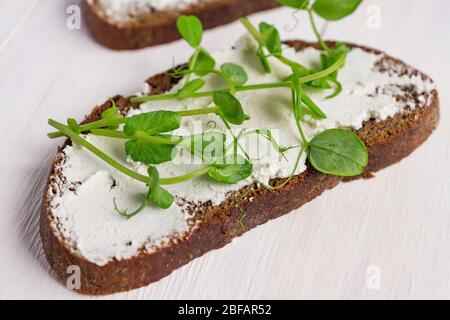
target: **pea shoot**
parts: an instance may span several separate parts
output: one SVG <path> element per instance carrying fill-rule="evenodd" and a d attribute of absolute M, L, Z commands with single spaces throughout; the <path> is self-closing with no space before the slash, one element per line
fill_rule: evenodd
<path fill-rule="evenodd" d="M 114 199 L 114 206 L 119 215 L 127 219 L 134 217 L 150 205 L 165 209 L 173 205 L 175 197 L 162 186 L 180 183 L 202 176 L 224 184 L 235 184 L 249 178 L 253 171 L 253 162 L 239 142 L 244 136 L 260 135 L 269 141 L 274 149 L 281 154 L 292 148 L 300 148 L 291 175 L 278 186 L 268 188 L 274 190 L 287 184 L 298 168 L 302 154 L 306 153 L 309 163 L 319 172 L 339 176 L 355 176 L 363 173 L 368 163 L 368 153 L 364 144 L 354 132 L 342 129 L 329 129 L 308 140 L 302 127 L 303 116 L 306 112 L 319 120 L 328 117 L 305 91 L 306 87 L 335 91 L 326 98 L 333 98 L 341 92 L 342 86 L 338 80 L 339 69 L 344 65 L 349 48 L 343 43 L 337 43 L 333 46 L 326 43 L 317 30 L 315 16 L 332 21 L 342 19 L 356 10 L 361 0 L 302 0 L 277 0 L 280 4 L 307 12 L 313 30 L 321 47 L 320 68 L 314 70 L 289 59 L 284 54 L 280 35 L 276 27 L 264 22 L 255 27 L 247 18 L 241 19 L 242 24 L 256 41 L 258 47 L 255 54 L 261 65 L 262 72 L 272 73 L 269 56 L 290 67 L 291 74 L 280 82 L 248 84 L 248 74 L 244 68 L 234 63 L 225 63 L 217 67 L 216 62 L 210 53 L 202 47 L 203 25 L 196 16 L 180 16 L 177 21 L 177 28 L 182 37 L 194 51 L 187 65 L 173 70 L 172 76 L 185 78 L 177 92 L 157 95 L 134 97 L 130 101 L 137 104 L 149 101 L 180 100 L 210 97 L 213 103 L 206 108 L 177 111 L 154 111 L 126 117 L 121 114 L 115 100 L 111 99 L 111 107 L 102 113 L 99 120 L 82 125 L 70 118 L 63 124 L 51 119 L 48 124 L 58 131 L 47 134 L 50 138 L 67 137 L 92 153 L 123 174 L 146 185 L 148 190 L 139 207 L 132 211 L 119 209 L 120 200 Z M 263 90 L 282 87 L 291 92 L 292 118 L 297 127 L 299 137 L 302 142 L 300 146 L 280 146 L 269 129 L 264 128 L 248 131 L 244 128 L 236 135 L 233 131 L 233 126 L 244 125 L 249 118 L 237 96 L 237 92 Z M 134 161 L 142 163 L 148 167 L 146 176 L 125 166 L 91 144 L 83 135 L 88 134 L 125 140 L 124 153 Z M 233 139 L 228 142 L 224 132 L 212 130 L 196 135 L 182 136 L 172 133 L 180 128 L 183 117 L 214 115 L 223 122 Z M 180 176 L 167 178 L 160 177 L 157 165 L 173 160 L 179 149 L 184 149 L 203 160 L 203 167 Z M 216 90 L 203 91 L 207 74 L 222 78 L 226 85 Z"/>

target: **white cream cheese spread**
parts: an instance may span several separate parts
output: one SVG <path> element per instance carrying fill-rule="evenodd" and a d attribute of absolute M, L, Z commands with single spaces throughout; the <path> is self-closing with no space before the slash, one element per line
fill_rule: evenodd
<path fill-rule="evenodd" d="M 148 189 L 145 185 L 119 173 L 86 150 L 76 145 L 64 148 L 65 157 L 60 167 L 61 173 L 60 190 L 51 195 L 52 214 L 63 237 L 79 254 L 97 265 L 104 265 L 112 259 L 125 259 L 135 256 L 142 248 L 149 252 L 193 228 L 189 221 L 189 213 L 184 208 L 185 202 L 198 203 L 211 202 L 214 206 L 224 201 L 228 193 L 255 182 L 267 184 L 270 179 L 289 176 L 294 167 L 294 163 L 298 153 L 298 147 L 285 152 L 285 158 L 272 150 L 270 143 L 260 136 L 250 136 L 243 144 L 253 160 L 254 172 L 247 180 L 235 185 L 222 185 L 203 176 L 181 184 L 164 187 L 176 196 L 177 200 L 168 211 L 150 206 L 132 220 L 125 220 L 114 211 L 113 198 L 120 207 L 133 209 L 137 207 Z M 355 48 L 349 52 L 345 66 L 340 70 L 339 79 L 344 89 L 337 97 L 330 99 L 324 98 L 331 92 L 308 90 L 309 95 L 328 116 L 322 121 L 305 114 L 304 131 L 309 138 L 327 129 L 336 127 L 358 129 L 369 119 L 384 120 L 408 109 L 425 106 L 428 95 L 434 88 L 433 83 L 418 76 L 400 75 L 396 73 L 378 71 L 376 64 L 384 56 L 371 53 Z M 301 144 L 290 104 L 290 90 L 285 88 L 239 92 L 237 95 L 250 119 L 236 129 L 247 128 L 251 129 L 270 128 L 281 146 L 297 146 Z M 227 62 L 234 62 L 244 67 L 248 74 L 249 84 L 279 81 L 289 75 L 289 69 L 274 58 L 269 58 L 272 68 L 272 74 L 264 74 L 255 53 L 255 43 L 248 37 L 243 37 L 232 50 L 224 50 L 213 55 L 218 65 Z M 95 136 L 87 134 L 85 139 L 131 168 L 145 174 L 146 167 L 125 157 L 123 140 Z M 144 103 L 139 110 L 132 110 L 129 115 L 155 110 L 184 110 L 211 106 L 211 98 L 178 100 Z M 215 121 L 216 130 L 226 130 L 214 115 L 183 118 L 182 125 L 177 134 L 188 134 L 197 133 Z M 162 177 L 177 176 L 201 167 L 202 163 L 188 163 L 181 155 L 172 162 L 159 165 L 158 169 Z M 293 48 L 285 48 L 284 56 L 312 68 L 319 63 L 320 52 L 312 47 L 296 53 Z M 401 87 L 413 87 L 415 92 L 419 93 L 419 105 L 414 101 L 397 101 L 394 96 L 402 93 Z M 226 83 L 216 76 L 207 76 L 207 85 L 203 90 L 225 87 Z M 305 170 L 305 156 L 296 170 L 297 174 Z M 173 91 L 177 90 L 179 86 L 174 86 Z"/>
<path fill-rule="evenodd" d="M 195 5 L 202 0 L 97 0 L 96 2 L 107 16 L 109 18 L 116 21 L 126 21 L 136 17 L 144 15 L 154 11 L 175 10 L 181 10 L 185 9 L 191 5 Z M 89 0 L 90 4 L 96 0 Z"/>

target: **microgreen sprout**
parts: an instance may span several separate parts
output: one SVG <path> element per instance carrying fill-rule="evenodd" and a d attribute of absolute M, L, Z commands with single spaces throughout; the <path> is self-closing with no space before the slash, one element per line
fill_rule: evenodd
<path fill-rule="evenodd" d="M 315 15 L 328 20 L 338 20 L 352 13 L 362 0 L 316 0 L 313 5 L 310 0 L 276 0 L 281 4 L 300 10 L 306 10 L 313 30 L 321 47 L 320 68 L 314 70 L 288 58 L 283 53 L 284 46 L 276 27 L 264 22 L 255 27 L 246 17 L 240 21 L 257 43 L 256 56 L 261 63 L 262 72 L 271 73 L 271 60 L 275 59 L 289 67 L 292 74 L 279 82 L 247 84 L 249 78 L 245 68 L 234 63 L 225 63 L 216 68 L 216 62 L 210 53 L 202 47 L 203 26 L 196 16 L 180 16 L 177 21 L 177 28 L 182 37 L 194 50 L 188 64 L 173 70 L 171 76 L 185 78 L 179 89 L 171 93 L 134 97 L 129 100 L 135 104 L 151 101 L 180 100 L 210 97 L 212 102 L 209 107 L 179 111 L 154 111 L 126 117 L 121 114 L 115 100 L 111 99 L 111 106 L 102 113 L 99 120 L 80 125 L 73 119 L 69 118 L 66 125 L 50 119 L 48 123 L 58 131 L 47 134 L 50 138 L 67 137 L 73 142 L 83 147 L 121 173 L 146 185 L 148 190 L 139 207 L 131 212 L 119 209 L 118 200 L 114 199 L 114 207 L 120 216 L 129 219 L 137 215 L 150 205 L 166 209 L 174 203 L 174 196 L 161 186 L 181 183 L 204 175 L 221 184 L 236 184 L 249 178 L 253 170 L 252 160 L 240 143 L 241 138 L 251 135 L 259 135 L 268 140 L 274 150 L 285 157 L 285 152 L 294 148 L 299 148 L 292 172 L 283 182 L 275 186 L 265 186 L 272 191 L 286 185 L 296 173 L 304 152 L 311 165 L 319 172 L 339 176 L 352 176 L 362 174 L 368 163 L 368 153 L 364 144 L 354 132 L 342 129 L 327 130 L 310 139 L 304 132 L 302 124 L 304 114 L 308 113 L 319 121 L 328 117 L 312 98 L 306 94 L 305 87 L 311 87 L 326 90 L 335 89 L 327 98 L 333 98 L 341 92 L 342 86 L 338 80 L 338 71 L 344 65 L 349 48 L 343 43 L 329 44 L 323 40 L 317 29 Z M 233 126 L 243 125 L 249 119 L 239 98 L 239 92 L 273 89 L 282 88 L 290 90 L 292 112 L 301 144 L 297 146 L 280 146 L 269 129 L 248 130 L 244 128 L 236 135 L 233 131 Z M 147 176 L 129 168 L 91 144 L 83 135 L 88 134 L 124 140 L 124 154 L 148 167 Z M 203 167 L 180 176 L 161 178 L 156 165 L 173 160 L 178 149 L 185 149 L 203 161 Z M 183 117 L 214 115 L 223 123 L 233 140 L 228 143 L 225 133 L 215 130 L 215 120 L 213 130 L 199 134 L 187 136 L 175 135 L 174 131 L 180 128 Z M 213 90 L 202 90 L 206 83 L 205 76 L 217 76 L 223 79 L 226 86 Z"/>

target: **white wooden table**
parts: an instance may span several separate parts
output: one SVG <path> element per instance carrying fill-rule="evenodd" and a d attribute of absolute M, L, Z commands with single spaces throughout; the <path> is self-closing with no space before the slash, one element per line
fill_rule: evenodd
<path fill-rule="evenodd" d="M 325 31 L 325 37 L 347 40 L 382 49 L 430 74 L 437 83 L 441 101 L 442 116 L 439 128 L 424 145 L 402 162 L 378 173 L 376 179 L 352 182 L 338 187 L 292 213 L 249 232 L 223 249 L 209 253 L 147 288 L 107 297 L 113 299 L 222 298 L 226 299 L 357 298 L 450 298 L 450 115 L 448 111 L 450 100 L 449 74 L 450 68 L 450 0 L 367 0 L 354 15 L 343 21 L 329 24 Z M 67 7 L 78 0 L 1 0 L 0 8 L 0 135 L 2 139 L 0 154 L 0 298 L 16 298 L 73 299 L 86 298 L 68 290 L 55 279 L 44 259 L 38 231 L 38 219 L 43 189 L 57 142 L 46 138 L 48 118 L 64 119 L 70 116 L 81 118 L 95 105 L 115 93 L 133 94 L 147 77 L 186 60 L 190 52 L 179 42 L 133 52 L 115 52 L 102 48 L 91 40 L 85 30 L 71 30 L 66 27 Z M 254 21 L 266 20 L 277 25 L 285 38 L 313 38 L 305 14 L 296 14 L 300 21 L 294 31 L 285 30 L 295 23 L 290 10 L 281 9 L 253 16 Z M 230 46 L 243 31 L 239 22 L 207 32 L 205 46 L 212 50 Z M 376 21 L 378 10 L 382 20 Z"/>

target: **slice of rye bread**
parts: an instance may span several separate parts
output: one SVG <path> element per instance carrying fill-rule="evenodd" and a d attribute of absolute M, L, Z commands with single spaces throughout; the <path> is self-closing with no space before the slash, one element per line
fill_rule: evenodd
<path fill-rule="evenodd" d="M 100 295 L 129 290 L 145 286 L 166 276 L 176 269 L 209 251 L 225 246 L 234 238 L 255 227 L 301 206 L 342 181 L 352 180 L 320 173 L 307 164 L 307 170 L 296 176 L 282 189 L 271 192 L 255 185 L 244 188 L 230 195 L 224 203 L 215 207 L 209 205 L 193 208 L 195 227 L 185 237 L 172 240 L 151 254 L 142 249 L 137 256 L 124 260 L 114 260 L 102 266 L 89 262 L 67 243 L 57 228 L 57 222 L 52 214 L 50 203 L 52 198 L 57 192 L 61 178 L 60 165 L 64 159 L 63 148 L 72 142 L 68 140 L 58 150 L 48 180 L 44 196 L 40 224 L 40 232 L 47 260 L 58 276 L 65 282 L 70 275 L 66 272 L 69 266 L 76 265 L 81 268 L 81 288 L 77 291 L 83 294 Z M 438 92 L 434 90 L 424 96 L 415 91 L 412 87 L 402 88 L 402 94 L 396 94 L 396 100 L 406 103 L 413 101 L 417 107 L 412 110 L 407 106 L 405 112 L 383 121 L 368 120 L 357 133 L 369 149 L 369 163 L 364 174 L 355 178 L 368 178 L 373 173 L 402 159 L 423 143 L 436 127 L 439 119 L 439 109 Z M 375 67 L 380 71 L 399 74 L 418 75 L 425 81 L 430 77 L 394 58 L 384 55 Z M 167 74 L 161 74 L 146 80 L 152 89 L 152 94 L 158 94 L 167 91 L 178 81 Z M 98 120 L 102 112 L 112 105 L 109 101 L 95 108 L 85 119 L 84 123 Z M 128 98 L 116 96 L 115 101 L 124 115 L 129 109 L 139 107 L 130 103 Z M 301 41 L 285 42 L 299 50 L 304 48 L 318 45 Z M 358 47 L 370 52 L 382 54 L 376 50 L 349 44 L 352 47 Z M 277 183 L 283 179 L 273 179 L 271 183 Z M 245 219 L 241 219 L 243 210 L 246 214 Z"/>
<path fill-rule="evenodd" d="M 154 11 L 126 21 L 116 21 L 108 17 L 104 11 L 95 0 L 83 0 L 82 5 L 82 10 L 85 23 L 94 39 L 101 44 L 109 48 L 117 50 L 122 50 L 137 49 L 169 42 L 181 38 L 176 27 L 176 20 L 179 15 L 195 15 L 200 18 L 205 29 L 209 29 L 232 22 L 240 18 L 256 12 L 270 9 L 280 6 L 273 0 L 203 0 L 199 3 L 188 7 L 182 10 Z"/>

